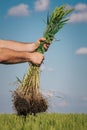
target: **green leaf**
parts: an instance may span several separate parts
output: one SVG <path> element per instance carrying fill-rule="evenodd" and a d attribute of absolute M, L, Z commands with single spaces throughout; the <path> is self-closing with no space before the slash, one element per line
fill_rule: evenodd
<path fill-rule="evenodd" d="M 16 77 L 19 83 L 23 83 L 22 82 L 16 75 Z"/>
<path fill-rule="evenodd" d="M 50 18 L 49 13 L 48 11 L 47 18 L 47 25 L 49 25 L 49 16 Z"/>

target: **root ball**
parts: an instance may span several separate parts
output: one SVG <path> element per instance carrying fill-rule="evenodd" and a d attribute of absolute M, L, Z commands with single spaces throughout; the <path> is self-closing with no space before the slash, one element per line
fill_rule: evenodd
<path fill-rule="evenodd" d="M 40 94 L 36 95 L 22 95 L 22 94 L 15 91 L 13 94 L 13 100 L 12 100 L 14 105 L 14 109 L 16 110 L 18 115 L 22 115 L 26 116 L 28 114 L 32 114 L 36 115 L 36 113 L 45 112 L 46 112 L 46 111 L 48 108 L 48 103 L 44 97 Z"/>

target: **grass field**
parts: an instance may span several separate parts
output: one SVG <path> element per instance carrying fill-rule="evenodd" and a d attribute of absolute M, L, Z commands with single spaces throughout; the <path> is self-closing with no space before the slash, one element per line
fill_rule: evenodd
<path fill-rule="evenodd" d="M 36 116 L 30 115 L 26 117 L 26 120 L 24 117 L 20 117 L 14 114 L 0 114 L 0 130 L 87 130 L 87 114 L 67 114 L 51 113 L 43 113 L 41 114 L 37 114 Z"/>

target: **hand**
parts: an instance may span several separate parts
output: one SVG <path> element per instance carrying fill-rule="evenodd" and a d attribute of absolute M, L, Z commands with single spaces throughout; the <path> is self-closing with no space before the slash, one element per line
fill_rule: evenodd
<path fill-rule="evenodd" d="M 37 65 L 38 66 L 40 66 L 44 59 L 44 55 L 38 52 L 33 52 L 35 53 L 31 53 L 30 60 L 30 62 Z"/>
<path fill-rule="evenodd" d="M 50 43 L 48 44 L 49 43 L 45 43 L 43 46 L 45 50 L 46 51 L 47 51 L 50 45 Z"/>
<path fill-rule="evenodd" d="M 44 45 L 43 46 L 45 50 L 46 51 L 47 51 L 50 45 L 51 44 L 44 41 L 46 41 L 46 38 L 41 38 L 39 39 L 35 42 L 32 44 L 32 52 L 34 52 L 39 46 L 41 42 L 45 42 Z"/>

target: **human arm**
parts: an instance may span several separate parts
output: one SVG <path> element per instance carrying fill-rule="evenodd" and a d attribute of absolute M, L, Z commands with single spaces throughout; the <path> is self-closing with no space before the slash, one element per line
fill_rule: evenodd
<path fill-rule="evenodd" d="M 29 53 L 30 52 L 20 51 L 16 51 L 11 49 L 5 48 L 0 48 L 0 63 L 5 64 L 14 64 L 27 62 L 31 62 L 37 65 L 40 65 L 42 62 L 44 58 L 43 54 L 41 54 L 37 52 Z"/>
<path fill-rule="evenodd" d="M 37 65 L 39 65 L 43 62 L 44 56 L 40 53 L 34 51 L 38 48 L 38 47 L 41 41 L 42 42 L 43 42 L 47 39 L 43 38 L 38 39 L 36 42 L 29 44 L 27 42 L 27 44 L 20 42 L 8 40 L 0 40 L 0 63 L 5 64 L 14 64 L 18 63 L 31 62 Z M 44 48 L 47 50 L 49 46 L 48 44 L 44 44 Z"/>
<path fill-rule="evenodd" d="M 41 41 L 42 42 L 43 42 L 47 39 L 43 38 L 38 39 L 36 42 L 30 43 L 25 43 L 27 42 L 23 43 L 25 42 L 19 42 L 11 40 L 0 40 L 0 48 L 6 48 L 11 49 L 17 51 L 21 51 L 34 52 L 38 47 Z M 46 44 L 45 43 L 44 48 L 47 50 L 48 49 L 48 45 Z"/>

